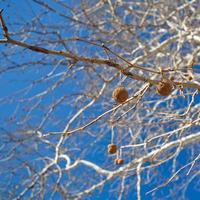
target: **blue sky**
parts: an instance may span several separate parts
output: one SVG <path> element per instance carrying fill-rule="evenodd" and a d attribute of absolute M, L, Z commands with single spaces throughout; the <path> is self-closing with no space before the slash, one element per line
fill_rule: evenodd
<path fill-rule="evenodd" d="M 10 45 L 0 45 L 0 50 L 1 54 L 0 61 L 1 70 L 0 77 L 1 80 L 0 85 L 1 89 L 0 96 L 0 109 L 1 135 L 0 142 L 1 146 L 0 177 L 0 197 L 7 200 L 9 197 L 7 190 L 12 187 L 12 192 L 16 195 L 23 191 L 27 179 L 31 177 L 32 173 L 40 171 L 44 166 L 44 162 L 39 158 L 52 157 L 55 153 L 55 148 L 40 140 L 33 134 L 24 134 L 24 131 L 37 128 L 41 131 L 47 133 L 50 131 L 62 131 L 69 120 L 81 107 L 89 102 L 92 99 L 80 92 L 93 90 L 84 82 L 99 80 L 98 73 L 101 74 L 104 69 L 98 68 L 93 76 L 83 70 L 84 63 L 78 63 L 74 72 L 66 69 L 69 64 L 67 59 L 62 57 L 46 55 Z M 13 36 L 16 40 L 20 40 L 26 37 L 25 42 L 58 50 L 64 48 L 62 44 L 58 45 L 49 42 L 46 38 L 55 41 L 59 38 L 52 33 L 57 28 L 49 28 L 49 33 L 46 32 L 41 34 L 36 32 L 42 32 L 41 25 L 52 24 L 60 26 L 62 30 L 58 30 L 61 36 L 65 38 L 76 37 L 88 38 L 91 33 L 89 29 L 82 27 L 79 29 L 68 24 L 69 20 L 55 14 L 45 14 L 45 10 L 31 0 L 6 0 L 0 2 L 0 8 L 4 9 L 3 14 L 10 32 L 13 33 L 20 33 Z M 101 120 L 82 134 L 78 134 L 75 138 L 69 138 L 66 143 L 62 146 L 62 151 L 67 153 L 71 158 L 73 163 L 78 158 L 85 159 L 101 166 L 106 170 L 119 168 L 113 164 L 114 156 L 107 156 L 107 146 L 110 142 L 111 138 L 111 132 L 106 123 L 102 125 Z M 190 178 L 186 176 L 187 170 L 182 171 L 179 177 L 185 177 L 177 180 L 158 190 L 153 197 L 144 193 L 152 189 L 159 183 L 163 183 L 169 178 L 173 161 L 171 160 L 149 172 L 155 174 L 154 181 L 143 183 L 141 193 L 142 199 L 148 200 L 153 199 L 171 200 L 170 192 L 174 194 L 174 198 L 181 199 L 179 195 L 182 191 L 176 191 L 176 185 L 183 184 Z M 101 188 L 83 199 L 105 200 L 109 199 L 114 200 L 118 198 L 120 187 L 121 179 L 117 177 L 107 183 Z M 103 112 L 113 107 L 113 102 L 109 100 L 110 92 L 98 100 L 94 106 L 86 111 L 84 116 L 71 125 L 72 128 L 78 127 L 84 122 L 94 118 Z M 75 43 L 78 48 L 74 48 L 75 45 L 68 45 L 71 50 L 81 54 L 91 56 L 100 54 L 104 56 L 107 54 L 99 48 L 81 43 Z M 134 172 L 126 180 L 127 189 L 124 190 L 124 194 L 122 200 L 136 199 L 136 180 Z M 190 182 L 186 191 L 185 199 L 191 200 L 200 198 L 199 186 L 199 175 Z M 91 175 L 89 180 L 93 183 L 98 182 L 103 177 L 95 175 L 92 170 L 81 167 L 74 171 L 75 177 L 83 176 L 80 180 L 86 180 Z M 72 180 L 72 184 L 66 187 L 73 190 L 86 187 L 85 183 L 80 183 L 78 178 L 73 183 L 73 176 L 70 174 L 63 174 L 62 180 L 63 185 L 67 185 Z M 187 163 L 191 151 L 196 157 L 199 151 L 193 152 L 188 146 L 185 150 L 181 151 L 176 160 L 177 164 L 177 169 Z M 44 199 L 50 199 L 52 192 L 52 187 L 58 175 L 52 175 L 46 182 L 46 189 Z M 137 37 L 147 44 L 152 37 L 151 32 L 154 29 L 149 28 L 144 31 L 140 30 L 136 33 Z M 61 12 L 64 12 L 71 16 L 70 11 L 64 9 L 55 2 L 57 1 L 47 0 L 46 4 L 53 7 Z M 187 105 L 189 97 L 185 100 L 181 96 L 174 105 L 174 108 Z M 47 138 L 51 142 L 56 144 L 59 140 L 59 135 L 53 135 Z M 66 2 L 69 6 L 78 7 L 80 1 L 67 0 Z M 115 137 L 123 138 L 124 126 L 117 126 L 119 134 Z M 160 42 L 167 40 L 171 35 L 166 33 L 160 38 Z M 155 96 L 145 97 L 145 101 L 159 99 L 159 95 Z M 56 192 L 52 199 L 58 200 L 63 198 Z M 115 79 L 110 86 L 110 91 L 114 84 L 119 84 L 120 79 Z M 63 81 L 53 90 L 50 89 L 53 85 L 58 83 L 59 79 Z M 31 166 L 30 170 L 24 170 L 26 161 Z M 23 199 L 29 199 L 31 194 L 29 190 L 25 195 Z M 126 143 L 127 139 L 119 141 L 115 139 L 120 145 Z M 124 84 L 131 85 L 130 79 L 125 79 Z M 102 83 L 98 83 L 94 86 L 99 90 Z M 191 130 L 195 132 L 199 131 L 199 127 L 197 126 Z M 146 178 L 148 174 L 146 171 L 142 173 L 142 177 Z M 75 104 L 74 100 L 77 95 L 81 97 Z M 186 43 L 185 51 L 191 50 Z M 194 102 L 199 103 L 199 94 Z M 21 27 L 26 27 L 29 32 L 28 37 L 26 30 Z M 123 51 L 119 46 L 115 51 Z M 60 167 L 63 167 L 65 163 L 60 162 Z M 126 23 L 130 23 L 131 19 L 126 19 Z M 49 111 L 55 104 L 55 110 Z M 32 25 L 37 29 L 31 31 Z M 195 165 L 195 170 L 198 170 L 198 164 Z M 136 56 L 141 52 L 137 52 L 132 56 Z M 20 138 L 25 141 L 20 143 Z M 92 71 L 89 65 L 87 69 Z M 173 127 L 165 127 L 168 130 Z M 15 152 L 12 159 L 12 151 Z M 42 15 L 37 19 L 38 14 Z M 163 104 L 163 108 L 168 106 Z M 39 189 L 36 187 L 35 192 Z M 114 55 L 110 56 L 114 59 Z M 57 102 L 59 106 L 54 103 Z"/>

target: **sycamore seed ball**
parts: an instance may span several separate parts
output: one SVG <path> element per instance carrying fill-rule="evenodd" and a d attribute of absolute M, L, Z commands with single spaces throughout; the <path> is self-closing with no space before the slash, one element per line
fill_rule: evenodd
<path fill-rule="evenodd" d="M 122 165 L 124 162 L 124 160 L 120 158 L 116 158 L 115 160 L 115 164 L 118 165 Z"/>
<path fill-rule="evenodd" d="M 108 147 L 108 153 L 111 154 L 115 154 L 117 151 L 117 146 L 114 144 L 109 144 Z"/>
<path fill-rule="evenodd" d="M 157 90 L 158 94 L 160 94 L 162 96 L 168 96 L 172 93 L 173 89 L 173 85 L 170 83 L 171 82 L 166 80 L 161 82 L 157 85 Z"/>
<path fill-rule="evenodd" d="M 118 103 L 122 103 L 126 101 L 128 98 L 128 92 L 124 87 L 120 86 L 120 87 L 115 88 L 112 94 L 113 99 Z"/>

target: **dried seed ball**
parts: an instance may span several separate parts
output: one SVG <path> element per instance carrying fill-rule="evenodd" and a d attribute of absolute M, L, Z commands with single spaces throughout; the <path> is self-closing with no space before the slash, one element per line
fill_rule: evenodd
<path fill-rule="evenodd" d="M 124 162 L 124 160 L 119 158 L 116 158 L 115 160 L 115 164 L 118 165 L 122 165 Z"/>
<path fill-rule="evenodd" d="M 176 80 L 175 79 L 175 77 L 173 76 L 169 79 L 172 81 Z"/>
<path fill-rule="evenodd" d="M 192 81 L 193 79 L 192 75 L 191 77 L 190 75 L 188 78 L 189 81 Z"/>
<path fill-rule="evenodd" d="M 112 96 L 117 103 L 121 103 L 125 102 L 128 98 L 128 92 L 124 87 L 120 86 L 120 87 L 115 88 L 112 94 Z"/>
<path fill-rule="evenodd" d="M 108 153 L 111 154 L 115 154 L 117 151 L 117 146 L 114 144 L 109 144 L 108 147 Z"/>
<path fill-rule="evenodd" d="M 160 82 L 157 86 L 157 90 L 158 94 L 160 94 L 162 96 L 167 96 L 171 94 L 173 90 L 173 85 L 168 81 L 167 80 Z"/>

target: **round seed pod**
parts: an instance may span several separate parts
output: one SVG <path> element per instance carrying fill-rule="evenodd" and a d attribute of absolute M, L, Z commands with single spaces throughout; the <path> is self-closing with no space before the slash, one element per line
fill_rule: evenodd
<path fill-rule="evenodd" d="M 118 165 L 122 165 L 124 162 L 124 160 L 119 158 L 116 158 L 115 160 L 115 164 Z"/>
<path fill-rule="evenodd" d="M 108 153 L 111 154 L 115 154 L 117 151 L 117 146 L 114 144 L 109 144 L 108 147 Z"/>
<path fill-rule="evenodd" d="M 173 85 L 169 82 L 171 81 L 165 80 L 161 82 L 157 85 L 157 90 L 158 94 L 160 94 L 162 96 L 167 96 L 171 94 L 173 90 Z"/>
<path fill-rule="evenodd" d="M 190 75 L 188 78 L 189 81 L 192 81 L 193 79 L 192 75 L 191 77 Z"/>
<path fill-rule="evenodd" d="M 122 103 L 126 101 L 128 98 L 128 92 L 124 87 L 120 86 L 120 87 L 115 88 L 112 94 L 113 99 L 118 103 Z"/>
<path fill-rule="evenodd" d="M 172 81 L 176 80 L 175 79 L 175 77 L 173 76 L 169 79 Z"/>

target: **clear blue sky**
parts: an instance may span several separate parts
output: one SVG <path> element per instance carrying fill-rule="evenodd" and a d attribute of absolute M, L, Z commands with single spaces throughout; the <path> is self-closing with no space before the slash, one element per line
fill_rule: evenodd
<path fill-rule="evenodd" d="M 56 74 L 63 73 L 65 66 L 61 66 L 60 68 L 56 68 L 55 63 L 63 58 L 53 57 L 50 59 L 46 56 L 20 48 L 17 48 L 16 56 L 13 52 L 14 50 L 10 45 L 0 45 L 1 59 L 5 50 L 6 54 L 10 51 L 12 55 L 7 63 L 5 59 L 0 62 L 1 69 L 8 67 L 12 67 L 30 60 L 47 62 L 46 67 L 39 67 L 35 68 L 34 64 L 28 68 L 13 70 L 0 74 L 0 87 L 2 88 L 0 92 L 0 111 L 1 115 L 0 116 L 2 135 L 0 138 L 0 144 L 2 145 L 6 144 L 7 146 L 2 153 L 6 156 L 6 150 L 10 151 L 15 144 L 14 142 L 7 144 L 5 139 L 9 133 L 11 136 L 13 132 L 22 125 L 20 124 L 15 124 L 18 118 L 25 117 L 26 110 L 20 110 L 22 104 L 24 109 L 29 106 L 29 102 L 20 102 L 22 93 L 27 99 L 38 93 L 42 92 L 48 89 L 50 84 L 55 83 L 59 77 L 52 78 L 51 83 L 47 81 L 36 86 L 32 85 L 34 80 L 39 80 L 44 77 L 52 71 L 52 68 L 55 68 Z M 4 14 L 8 27 L 11 32 L 18 32 L 19 29 L 23 32 L 20 27 L 26 24 L 33 23 L 29 21 L 43 11 L 38 5 L 29 0 L 0 0 L 0 8 L 4 8 Z M 50 106 L 54 102 L 62 97 L 64 93 L 76 94 L 85 85 L 80 85 L 67 81 L 55 91 L 45 97 L 42 101 L 44 106 Z M 33 154 L 29 154 L 29 151 L 23 154 L 19 153 L 19 156 L 11 162 L 0 162 L 0 170 L 2 171 L 12 166 L 18 166 L 18 162 L 29 161 L 32 162 L 40 156 L 47 156 L 54 153 L 52 149 L 45 149 L 43 143 L 39 143 L 38 148 L 41 155 Z M 73 105 L 68 105 L 64 103 L 55 111 L 55 118 L 51 119 L 56 123 L 52 124 L 48 122 L 44 126 L 47 131 L 61 131 L 66 124 L 64 117 L 63 111 L 70 114 L 74 112 Z M 113 184 L 119 183 L 119 179 L 117 177 L 112 183 L 108 182 L 102 189 L 101 192 L 95 192 L 84 199 L 105 200 L 117 200 L 117 195 L 112 195 Z M 101 164 L 104 160 L 106 148 L 111 136 L 108 134 L 100 143 L 96 142 L 100 147 L 100 151 L 88 156 L 87 159 L 97 164 Z M 170 200 L 169 196 L 170 192 L 176 193 L 173 190 L 177 184 L 184 184 L 185 180 L 180 179 L 157 191 L 154 199 Z M 36 110 L 32 112 L 33 118 L 25 121 L 22 127 L 27 128 L 31 124 L 36 124 L 44 118 L 43 109 L 43 106 L 37 107 L 37 102 L 31 100 L 31 106 L 36 105 Z M 186 194 L 187 200 L 196 200 L 200 199 L 200 192 L 195 188 L 199 188 L 199 175 L 189 184 Z M 131 176 L 126 180 L 132 187 L 132 189 L 127 189 L 128 191 L 123 200 L 130 200 L 135 199 L 136 194 L 134 178 L 135 177 Z M 78 35 L 84 37 L 89 33 L 84 29 L 74 33 L 72 27 L 68 31 L 66 23 L 66 30 L 61 31 L 62 35 L 66 37 L 74 36 Z M 14 186 L 27 177 L 27 174 L 22 170 L 11 180 L 10 187 Z M 151 196 L 145 195 L 145 193 L 154 187 L 155 183 L 143 184 L 142 191 L 142 199 L 151 200 Z M 48 16 L 49 18 L 40 18 L 41 22 L 46 23 L 61 23 L 62 18 L 57 18 L 54 16 Z M 183 150 L 178 157 L 177 162 L 179 166 L 186 164 L 188 153 L 187 155 Z M 165 165 L 166 170 L 162 177 L 157 177 L 164 181 L 169 175 L 169 169 L 172 164 L 171 160 Z M 10 170 L 6 173 L 1 173 L 0 178 L 0 185 L 5 182 L 10 181 L 9 176 Z M 30 140 L 25 145 L 17 148 L 19 152 L 23 151 L 33 144 L 36 140 Z M 27 41 L 30 43 L 37 42 L 37 37 L 34 33 L 28 35 Z M 15 94 L 13 99 L 9 97 L 4 101 L 4 97 L 12 94 L 25 88 L 22 92 Z M 0 187 L 0 199 L 4 199 L 7 191 L 2 191 Z M 65 0 L 70 5 L 74 5 L 74 3 L 79 3 L 79 1 Z M 83 74 L 81 72 L 76 74 L 77 78 L 81 79 Z M 34 167 L 39 170 L 42 166 L 42 163 L 38 162 L 38 166 Z M 97 110 L 90 111 L 94 114 L 98 112 L 100 109 L 97 104 Z M 61 199 L 60 195 L 55 195 L 53 199 L 57 200 Z M 80 136 L 80 140 L 90 140 L 90 137 L 84 138 Z M 12 119 L 8 119 L 12 116 L 17 118 L 12 124 Z M 50 5 L 56 5 L 50 0 L 46 2 Z M 21 188 L 15 190 L 17 195 L 21 191 Z M 45 200 L 49 199 L 50 194 L 46 194 Z M 16 35 L 15 38 L 20 39 L 22 35 Z M 180 199 L 179 193 L 177 192 L 176 199 Z M 142 36 L 148 39 L 148 34 L 147 33 Z M 169 36 L 167 35 L 162 38 L 164 40 Z M 110 165 L 111 168 L 116 167 L 111 164 Z M 82 174 L 82 168 L 78 173 Z M 52 138 L 53 140 L 57 141 L 57 138 Z M 14 116 L 16 112 L 19 116 Z M 5 119 L 8 123 L 4 124 Z M 25 198 L 28 198 L 29 192 Z M 184 176 L 185 171 L 181 174 Z M 154 171 L 159 170 L 159 167 Z M 9 184 L 7 188 L 9 191 Z M 52 179 L 48 182 L 51 183 Z"/>

